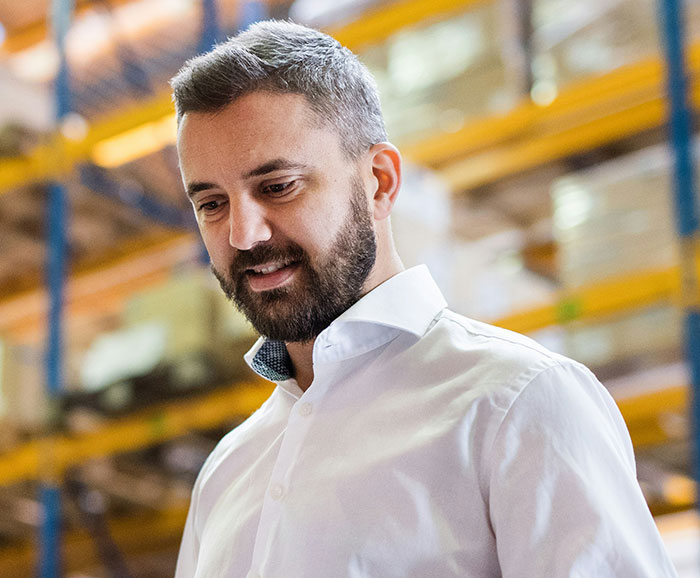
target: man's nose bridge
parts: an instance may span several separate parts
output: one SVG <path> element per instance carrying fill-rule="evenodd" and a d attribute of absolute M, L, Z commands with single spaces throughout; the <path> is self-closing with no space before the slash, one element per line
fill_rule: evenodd
<path fill-rule="evenodd" d="M 231 246 L 240 250 L 245 250 L 249 249 L 258 242 L 269 239 L 270 231 L 267 225 L 263 208 L 253 200 L 244 195 L 236 195 L 236 197 L 230 201 L 229 220 L 229 241 Z"/>

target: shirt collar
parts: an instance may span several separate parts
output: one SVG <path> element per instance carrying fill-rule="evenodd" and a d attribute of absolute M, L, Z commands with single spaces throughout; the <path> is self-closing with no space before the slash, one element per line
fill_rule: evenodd
<path fill-rule="evenodd" d="M 373 326 L 375 330 L 381 330 L 381 327 L 408 332 L 420 337 L 428 330 L 438 313 L 448 305 L 424 264 L 404 271 L 385 281 L 371 291 L 341 315 L 325 330 L 320 334 L 317 340 L 328 341 L 332 334 L 334 340 L 346 333 L 363 351 L 367 351 L 368 341 L 362 338 L 362 331 L 354 330 L 360 325 Z M 259 375 L 271 381 L 280 382 L 291 379 L 292 375 L 291 360 L 284 344 L 280 341 L 270 340 L 261 337 L 245 356 L 246 363 Z M 341 349 L 346 352 L 352 351 L 354 343 L 348 343 Z M 346 324 L 353 324 L 352 328 L 345 329 Z M 370 331 L 376 336 L 378 331 Z"/>
<path fill-rule="evenodd" d="M 424 335 L 438 313 L 448 305 L 425 265 L 420 265 L 404 271 L 390 278 L 372 290 L 335 320 L 329 328 L 352 322 L 362 322 L 386 326 L 402 330 L 420 337 Z"/>

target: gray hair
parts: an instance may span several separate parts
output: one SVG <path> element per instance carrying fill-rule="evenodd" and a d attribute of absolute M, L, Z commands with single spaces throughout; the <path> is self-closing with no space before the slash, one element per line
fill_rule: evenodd
<path fill-rule="evenodd" d="M 243 32 L 214 47 L 212 51 L 188 60 L 171 82 L 178 123 L 186 112 L 217 112 L 244 95 L 257 91 L 303 95 L 322 123 L 335 129 L 339 135 L 342 148 L 351 158 L 356 158 L 374 144 L 387 140 L 376 83 L 370 73 L 354 54 L 328 35 L 291 22 L 270 20 L 256 23 Z"/>

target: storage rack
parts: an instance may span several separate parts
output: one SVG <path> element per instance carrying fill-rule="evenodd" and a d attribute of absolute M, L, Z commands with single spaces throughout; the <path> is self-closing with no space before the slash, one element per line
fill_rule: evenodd
<path fill-rule="evenodd" d="M 470 123 L 456 133 L 438 135 L 401 147 L 406 157 L 440 172 L 455 191 L 462 191 L 589 150 L 595 149 L 662 125 L 667 119 L 663 59 L 658 56 L 566 88 L 549 106 L 539 106 L 526 99 L 506 114 L 490 116 Z M 59 467 L 63 468 L 86 459 L 148 447 L 193 430 L 207 429 L 231 422 L 251 412 L 269 394 L 269 386 L 253 383 L 209 394 L 185 404 L 172 403 L 106 424 L 88 435 L 71 437 L 55 434 L 42 441 L 28 443 L 0 457 L 0 484 L 6 485 L 40 477 L 41 442 L 57 447 Z M 683 271 L 678 267 L 627 275 L 558 296 L 553 303 L 490 321 L 523 333 L 575 320 L 589 320 L 662 302 L 681 304 Z M 30 155 L 0 163 L 0 193 L 29 183 L 56 179 L 81 162 L 94 157 L 96 145 L 148 123 L 160 122 L 172 115 L 170 93 L 163 93 L 91 125 L 85 138 L 74 141 L 57 132 L 47 144 L 37 147 Z M 445 18 L 481 3 L 477 0 L 431 1 L 399 1 L 370 10 L 359 19 L 329 31 L 351 49 L 383 40 L 395 31 L 428 19 Z M 665 443 L 675 436 L 664 426 L 667 414 L 688 414 L 689 408 L 688 383 L 664 383 L 660 389 L 619 402 L 637 448 Z M 700 44 L 690 47 L 687 64 L 692 106 L 700 104 Z M 172 233 L 153 241 L 152 250 L 162 255 L 196 243 L 191 233 Z M 174 508 L 154 518 L 156 524 L 172 523 L 171 534 L 176 531 L 184 516 L 182 508 Z M 2 329 L 19 332 L 36 323 L 41 307 L 35 306 L 34 321 L 27 312 Z M 29 557 L 28 546 L 0 553 L 0 559 L 17 560 Z M 116 267 L 133 257 L 120 255 L 100 265 L 101 272 Z M 695 504 L 695 496 L 690 491 L 680 497 L 674 507 L 687 508 Z M 132 289 L 121 287 L 111 305 L 117 308 Z M 81 280 L 96 274 L 92 268 L 78 273 L 71 284 L 78 287 Z M 26 293 L 5 302 L 7 311 L 16 309 L 17 300 L 33 298 Z M 167 266 L 143 281 L 146 285 L 164 277 Z M 142 522 L 134 521 L 125 532 L 129 533 Z M 80 304 L 71 302 L 70 288 L 68 311 Z M 20 45 L 24 40 L 9 38 L 8 42 Z M 72 536 L 67 543 L 76 544 L 80 539 Z M 150 247 L 140 248 L 142 255 Z"/>

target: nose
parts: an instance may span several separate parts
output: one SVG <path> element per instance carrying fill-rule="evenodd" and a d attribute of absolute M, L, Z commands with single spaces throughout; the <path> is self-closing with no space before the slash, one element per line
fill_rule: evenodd
<path fill-rule="evenodd" d="M 266 241 L 271 238 L 272 231 L 268 221 L 265 209 L 253 200 L 245 199 L 240 199 L 230 203 L 229 222 L 229 244 L 234 248 L 241 250 L 248 250 L 258 243 Z"/>

